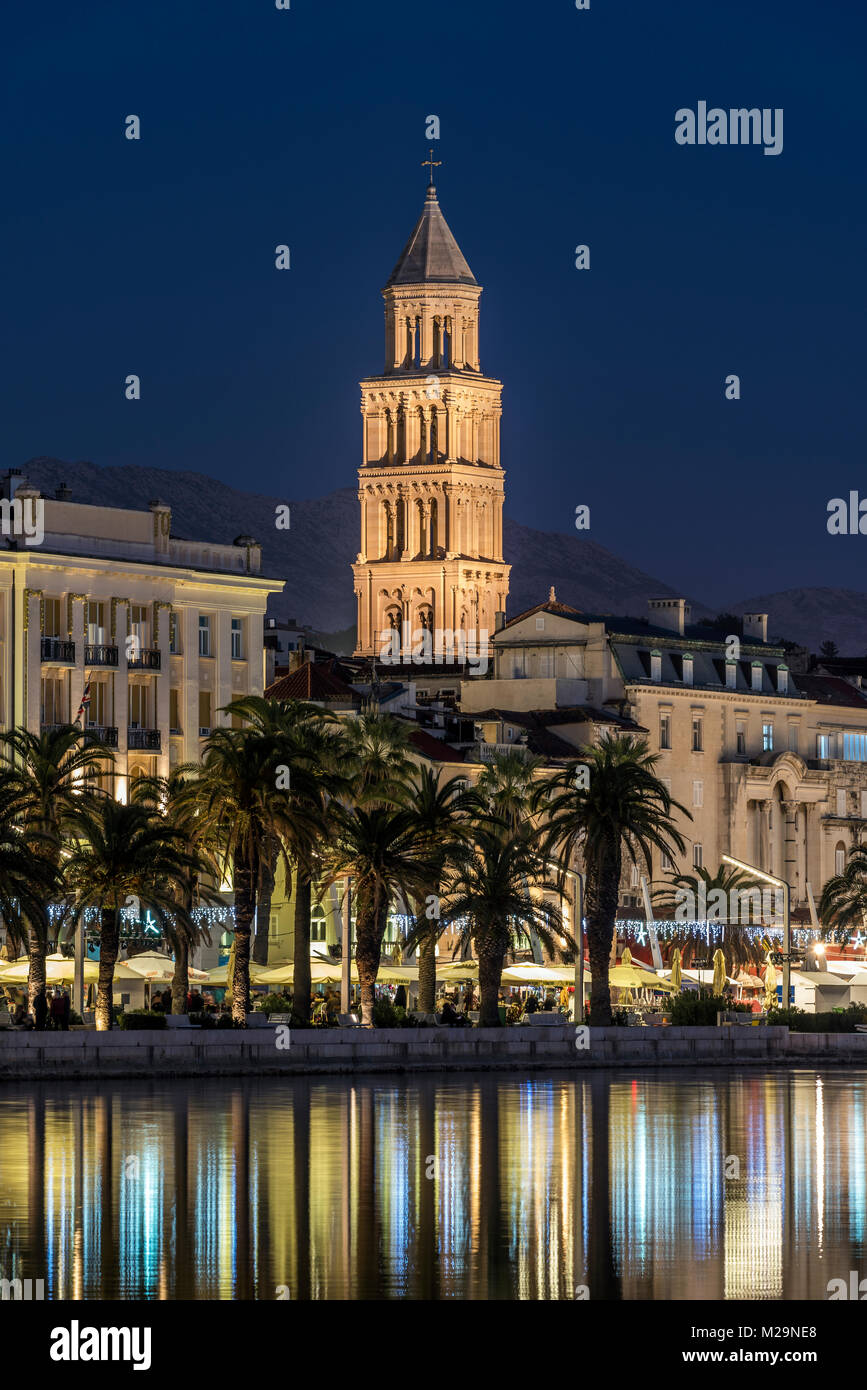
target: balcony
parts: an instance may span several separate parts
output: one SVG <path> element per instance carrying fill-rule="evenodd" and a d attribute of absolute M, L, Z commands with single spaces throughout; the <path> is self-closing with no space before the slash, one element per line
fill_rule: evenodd
<path fill-rule="evenodd" d="M 75 641 L 63 640 L 52 637 L 42 637 L 41 642 L 41 662 L 48 663 L 71 665 L 75 663 Z"/>
<path fill-rule="evenodd" d="M 159 729 L 146 729 L 129 727 L 128 732 L 128 747 L 130 751 L 138 750 L 159 752 L 161 748 L 161 734 Z"/>
<path fill-rule="evenodd" d="M 86 741 L 99 743 L 115 750 L 118 746 L 118 728 L 113 726 L 101 726 L 88 724 L 85 730 Z"/>
<path fill-rule="evenodd" d="M 118 647 L 114 645 L 94 644 L 85 644 L 85 667 L 118 667 Z"/>
<path fill-rule="evenodd" d="M 128 670 L 140 670 L 161 671 L 161 653 L 159 649 L 138 648 L 128 659 Z"/>

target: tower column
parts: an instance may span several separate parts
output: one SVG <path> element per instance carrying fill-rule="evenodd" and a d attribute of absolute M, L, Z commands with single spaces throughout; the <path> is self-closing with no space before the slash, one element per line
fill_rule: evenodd
<path fill-rule="evenodd" d="M 359 490 L 358 496 L 361 512 L 361 536 L 360 540 L 361 548 L 361 556 L 362 560 L 367 560 L 367 498 L 366 489 Z"/>

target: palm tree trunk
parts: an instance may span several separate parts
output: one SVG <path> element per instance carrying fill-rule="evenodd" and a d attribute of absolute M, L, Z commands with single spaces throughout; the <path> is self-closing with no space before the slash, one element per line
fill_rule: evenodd
<path fill-rule="evenodd" d="M 279 850 L 278 842 L 275 836 L 270 836 L 263 853 L 257 906 L 256 929 L 253 945 L 252 958 L 254 963 L 264 966 L 268 965 L 269 933 L 270 915 Z"/>
<path fill-rule="evenodd" d="M 299 864 L 297 869 L 294 914 L 293 985 L 292 1025 L 306 1027 L 310 1022 L 311 973 L 310 960 L 310 917 L 312 897 L 311 882 Z"/>
<path fill-rule="evenodd" d="M 189 944 L 186 939 L 181 938 L 176 942 L 175 963 L 171 987 L 172 999 L 172 1015 L 181 1015 L 187 1013 L 187 996 L 189 988 Z"/>
<path fill-rule="evenodd" d="M 119 949 L 119 913 L 114 907 L 103 907 L 101 911 L 100 938 L 100 952 L 95 1019 L 96 1031 L 109 1031 L 112 1025 L 113 983 L 114 971 Z"/>
<path fill-rule="evenodd" d="M 480 1008 L 479 1027 L 501 1027 L 499 1011 L 499 998 L 502 974 L 505 958 L 503 952 L 486 947 L 484 941 L 477 942 L 477 950 L 479 963 Z"/>
<path fill-rule="evenodd" d="M 230 984 L 233 1022 L 237 1026 L 246 1027 L 246 1018 L 249 1011 L 249 971 L 252 930 L 256 904 L 257 866 L 246 862 L 242 853 L 235 854 L 233 866 L 234 914 L 235 927 L 234 934 L 234 966 Z"/>
<path fill-rule="evenodd" d="M 419 985 L 418 1006 L 420 1011 L 430 1013 L 435 1010 L 436 980 L 436 933 L 431 925 L 421 941 L 418 954 Z"/>
<path fill-rule="evenodd" d="M 44 936 L 37 928 L 31 927 L 29 937 L 28 1007 L 30 1013 L 34 1013 L 34 1006 L 37 995 L 46 988 L 46 944 Z"/>
<path fill-rule="evenodd" d="M 597 1027 L 611 1026 L 613 1020 L 610 995 L 609 974 L 611 950 L 614 938 L 621 865 L 619 848 L 610 845 L 600 853 L 598 862 L 587 865 L 586 917 L 589 961 L 591 974 L 590 1025 Z"/>
<path fill-rule="evenodd" d="M 367 899 L 367 894 L 358 893 L 356 927 L 357 932 L 356 957 L 360 988 L 362 1013 L 361 1022 L 363 1027 L 374 1028 L 375 986 L 381 959 L 381 945 L 386 923 L 387 908 L 378 914 L 374 904 Z"/>

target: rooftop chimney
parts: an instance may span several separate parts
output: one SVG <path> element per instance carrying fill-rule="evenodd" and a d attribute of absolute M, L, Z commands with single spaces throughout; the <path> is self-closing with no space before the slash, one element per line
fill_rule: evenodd
<path fill-rule="evenodd" d="M 66 502 L 71 500 L 72 494 L 71 490 L 65 482 L 59 485 L 55 491 L 55 499 L 57 500 Z"/>
<path fill-rule="evenodd" d="M 763 643 L 767 642 L 767 631 L 768 615 L 764 613 L 744 613 L 743 618 L 743 639 L 751 638 Z"/>
<path fill-rule="evenodd" d="M 691 612 L 691 607 L 684 598 L 661 598 L 647 600 L 650 613 L 650 621 L 656 625 L 670 630 L 683 637 L 686 623 L 690 620 Z"/>

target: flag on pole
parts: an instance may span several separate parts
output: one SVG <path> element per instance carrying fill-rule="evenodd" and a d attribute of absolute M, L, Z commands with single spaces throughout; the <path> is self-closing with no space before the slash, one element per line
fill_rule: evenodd
<path fill-rule="evenodd" d="M 89 709 L 91 700 L 91 682 L 89 678 L 85 682 L 84 690 L 74 723 L 78 725 L 86 715 Z"/>

